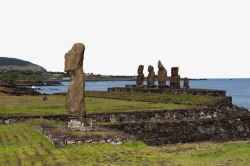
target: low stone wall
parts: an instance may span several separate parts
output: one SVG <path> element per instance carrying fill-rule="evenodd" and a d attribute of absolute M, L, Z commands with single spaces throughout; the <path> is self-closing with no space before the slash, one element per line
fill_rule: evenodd
<path fill-rule="evenodd" d="M 201 109 L 193 109 L 173 110 L 161 110 L 153 111 L 151 110 L 147 111 L 127 112 L 110 113 L 100 114 L 92 114 L 88 115 L 88 117 L 93 119 L 97 122 L 109 122 L 116 123 L 127 122 L 146 121 L 150 121 L 159 122 L 164 121 L 185 120 L 189 120 L 208 119 L 222 117 L 229 115 L 231 110 L 229 109 L 225 109 L 207 108 L 203 108 Z"/>
<path fill-rule="evenodd" d="M 159 121 L 188 120 L 207 119 L 227 116 L 234 113 L 234 108 L 231 102 L 231 97 L 224 97 L 206 104 L 199 108 L 190 109 L 170 110 L 147 110 L 143 111 L 123 112 L 104 113 L 92 114 L 88 114 L 87 117 L 93 119 L 94 122 L 113 122 L 117 123 L 124 122 L 147 121 Z M 31 116 L 9 115 L 0 115 L 0 124 L 9 124 L 26 121 L 26 120 L 43 118 L 44 119 L 53 120 L 68 121 L 75 118 L 65 115 L 41 116 Z M 242 112 L 247 112 L 247 110 L 241 109 L 237 107 L 237 113 Z"/>
<path fill-rule="evenodd" d="M 70 117 L 66 115 L 61 115 L 45 116 L 33 116 L 17 115 L 1 115 L 0 118 L 0 125 L 7 125 L 16 123 L 21 122 L 23 122 L 29 120 L 42 118 L 44 119 L 53 120 L 66 121 L 71 118 Z"/>
<path fill-rule="evenodd" d="M 173 110 L 155 110 L 128 112 L 122 112 L 106 113 L 90 114 L 89 113 L 88 118 L 93 119 L 94 124 L 95 123 L 110 123 L 108 122 L 117 123 L 126 122 L 147 121 L 151 121 L 160 122 L 162 121 L 189 120 L 208 119 L 227 116 L 233 113 L 232 109 L 227 108 L 223 109 L 211 108 L 199 108 L 197 109 L 193 109 Z M 25 121 L 33 119 L 37 119 L 41 118 L 50 120 L 69 121 L 73 118 L 70 117 L 65 115 L 59 115 L 57 116 L 0 116 L 0 125 L 7 125 Z"/>
<path fill-rule="evenodd" d="M 98 143 L 121 144 L 125 142 L 131 142 L 136 140 L 134 137 L 128 134 L 118 131 L 111 131 L 107 132 L 107 130 L 102 128 L 101 129 L 96 126 L 94 128 L 90 130 L 89 129 L 82 131 L 77 133 L 71 132 L 74 130 L 70 130 L 66 125 L 62 128 L 49 128 L 42 126 L 38 126 L 38 131 L 42 134 L 53 144 L 57 147 L 60 147 L 69 144 L 74 144 L 93 143 L 91 144 Z"/>
<path fill-rule="evenodd" d="M 226 91 L 221 90 L 203 89 L 180 89 L 162 88 L 140 88 L 132 87 L 126 86 L 128 87 L 118 87 L 108 88 L 108 91 L 111 92 L 134 92 L 151 93 L 158 93 L 175 94 L 184 94 L 201 95 L 218 96 L 226 96 Z"/>
<path fill-rule="evenodd" d="M 208 119 L 228 116 L 231 114 L 233 114 L 235 109 L 231 102 L 231 98 L 229 97 L 223 97 L 223 98 L 216 100 L 201 107 L 197 108 L 190 109 L 170 110 L 156 110 L 125 112 L 104 113 L 94 114 L 89 114 L 88 117 L 93 119 L 98 122 L 110 122 L 117 123 L 126 122 L 147 121 L 153 121 L 158 122 L 165 121 L 186 120 L 191 120 Z M 238 115 L 241 111 L 242 112 L 244 113 L 248 111 L 241 109 L 237 108 L 237 113 Z M 213 104 L 213 107 L 209 106 Z"/>
<path fill-rule="evenodd" d="M 132 135 L 138 140 L 144 141 L 147 145 L 157 145 L 155 146 L 173 143 L 203 141 L 207 141 L 214 140 L 212 141 L 222 140 L 226 140 L 245 139 L 250 138 L 250 115 L 244 116 L 228 117 L 213 119 L 209 119 L 190 121 L 179 121 L 171 122 L 167 121 L 163 122 L 142 122 L 126 123 L 110 124 L 106 125 L 106 127 L 119 130 Z"/>

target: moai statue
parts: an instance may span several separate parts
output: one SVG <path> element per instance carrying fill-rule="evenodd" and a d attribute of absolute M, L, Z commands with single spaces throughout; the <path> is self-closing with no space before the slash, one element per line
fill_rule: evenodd
<path fill-rule="evenodd" d="M 189 89 L 190 88 L 189 83 L 189 79 L 188 78 L 184 78 L 184 83 L 183 88 L 185 89 Z"/>
<path fill-rule="evenodd" d="M 179 89 L 180 87 L 180 75 L 178 73 L 179 68 L 177 67 L 172 67 L 171 70 L 171 74 L 170 87 L 174 89 Z"/>
<path fill-rule="evenodd" d="M 147 83 L 147 87 L 149 88 L 153 88 L 154 86 L 155 76 L 154 67 L 150 65 L 148 66 L 148 70 L 149 74 L 148 72 Z"/>
<path fill-rule="evenodd" d="M 160 60 L 158 62 L 158 70 L 159 68 L 158 73 L 158 84 L 159 88 L 165 88 L 166 86 L 167 75 L 167 71 L 163 65 L 162 64 Z"/>
<path fill-rule="evenodd" d="M 139 65 L 137 73 L 138 73 L 138 75 L 136 79 L 136 87 L 143 87 L 144 78 L 143 69 L 144 71 L 144 66 L 143 65 Z"/>
<path fill-rule="evenodd" d="M 85 78 L 83 68 L 83 63 L 85 47 L 83 43 L 77 43 L 73 45 L 73 46 L 65 55 L 65 72 L 69 73 L 71 78 L 69 83 L 67 95 L 66 93 L 66 111 L 67 111 L 69 115 L 74 116 L 81 117 L 85 117 L 86 115 L 85 106 L 85 102 L 84 98 L 85 94 Z"/>

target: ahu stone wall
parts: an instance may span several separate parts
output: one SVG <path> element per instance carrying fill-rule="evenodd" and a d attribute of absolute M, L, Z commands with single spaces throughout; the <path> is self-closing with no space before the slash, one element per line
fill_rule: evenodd
<path fill-rule="evenodd" d="M 217 96 L 226 96 L 226 91 L 221 90 L 205 89 L 188 89 L 184 88 L 179 89 L 163 88 L 156 88 L 158 87 L 150 88 L 138 88 L 131 85 L 127 85 L 126 87 L 118 87 L 108 88 L 108 91 L 111 92 L 134 92 L 151 93 L 157 93 L 174 94 L 183 94 L 200 95 Z"/>
<path fill-rule="evenodd" d="M 175 143 L 179 143 L 201 141 L 215 141 L 228 140 L 245 139 L 250 138 L 250 114 L 245 116 L 227 117 L 223 118 L 213 119 L 206 119 L 193 121 L 189 121 L 185 120 L 183 121 L 179 121 L 149 122 L 145 122 L 125 123 L 111 124 L 105 126 L 107 127 L 119 130 L 132 135 L 136 137 L 136 139 L 144 142 L 149 145 L 162 145 Z"/>

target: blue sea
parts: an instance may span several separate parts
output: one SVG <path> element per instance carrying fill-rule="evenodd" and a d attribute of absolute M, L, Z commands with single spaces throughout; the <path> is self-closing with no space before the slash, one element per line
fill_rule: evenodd
<path fill-rule="evenodd" d="M 233 98 L 233 103 L 237 105 L 245 108 L 250 109 L 250 79 L 208 79 L 206 80 L 190 80 L 190 87 L 192 88 L 196 88 L 213 89 L 226 90 L 228 96 L 232 96 Z M 92 82 L 86 82 L 86 90 L 101 91 L 105 91 L 110 87 L 123 87 L 128 84 L 135 84 L 135 81 L 112 81 L 94 82 L 90 81 Z M 42 86 L 38 88 L 41 88 L 40 92 L 43 93 L 49 94 L 67 92 L 68 82 L 62 82 L 62 85 L 56 86 Z"/>

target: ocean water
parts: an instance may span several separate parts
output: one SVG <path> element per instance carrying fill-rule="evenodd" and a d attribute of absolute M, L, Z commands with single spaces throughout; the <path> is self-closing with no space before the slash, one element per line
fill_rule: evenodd
<path fill-rule="evenodd" d="M 190 87 L 192 88 L 196 88 L 213 89 L 226 90 L 228 96 L 232 96 L 233 98 L 233 103 L 239 106 L 244 107 L 248 109 L 250 109 L 250 79 L 210 79 L 206 80 L 190 80 Z M 105 91 L 110 87 L 123 87 L 128 84 L 135 84 L 135 81 L 105 81 L 101 82 L 86 82 L 86 90 L 101 91 Z M 68 82 L 62 82 L 62 85 L 56 86 L 42 86 L 37 88 L 41 88 L 38 92 L 49 94 L 66 92 L 68 87 Z M 181 84 L 183 84 L 182 81 Z"/>

